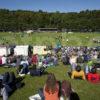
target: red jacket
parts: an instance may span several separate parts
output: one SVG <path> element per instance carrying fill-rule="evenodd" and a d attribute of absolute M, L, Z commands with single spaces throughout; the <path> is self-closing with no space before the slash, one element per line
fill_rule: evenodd
<path fill-rule="evenodd" d="M 38 59 L 37 55 L 33 55 L 32 58 L 32 62 L 33 64 L 37 64 L 38 63 Z"/>
<path fill-rule="evenodd" d="M 93 83 L 100 83 L 100 74 L 96 73 L 94 73 L 96 74 L 88 73 L 87 77 L 88 81 L 92 82 Z"/>

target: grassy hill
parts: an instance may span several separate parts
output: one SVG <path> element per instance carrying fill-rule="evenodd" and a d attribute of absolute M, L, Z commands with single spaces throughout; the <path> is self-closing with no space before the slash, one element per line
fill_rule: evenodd
<path fill-rule="evenodd" d="M 55 67 L 50 67 L 46 69 L 46 72 L 50 73 L 54 73 L 57 79 L 58 80 L 62 81 L 62 80 L 66 79 L 64 80 L 69 80 L 71 82 L 72 86 L 72 87 L 78 94 L 80 98 L 80 100 L 100 100 L 100 84 L 93 84 L 89 82 L 86 80 L 76 80 L 70 79 L 68 75 L 67 76 L 67 71 L 68 71 L 70 67 L 68 66 L 63 66 L 61 63 L 59 66 Z M 45 83 L 47 76 L 47 74 L 44 75 L 40 77 L 37 76 L 33 77 L 29 76 L 31 75 L 26 75 L 23 81 L 25 84 L 26 85 L 22 88 L 15 91 L 9 98 L 9 100 L 28 100 L 28 97 L 37 93 L 38 93 L 39 88 L 43 87 Z M 0 71 L 0 73 L 3 73 L 7 71 L 12 71 L 16 72 L 16 69 L 14 68 L 2 68 L 1 66 Z"/>
<path fill-rule="evenodd" d="M 20 33 L 0 33 L 0 44 L 9 42 L 7 43 L 11 44 L 13 43 L 20 44 L 24 44 L 41 45 L 51 45 L 49 44 L 55 45 L 59 36 L 62 37 L 61 42 L 63 45 L 74 46 L 95 46 L 100 45 L 100 44 L 94 44 L 92 40 L 93 38 L 100 39 L 100 33 L 94 33 L 88 34 L 90 33 L 75 33 L 71 34 L 63 33 L 33 33 L 33 34 L 29 36 L 28 34 Z M 80 98 L 80 100 L 100 100 L 100 84 L 94 84 L 90 83 L 86 80 L 74 80 L 70 79 L 68 75 L 67 76 L 67 72 L 70 68 L 70 66 L 65 66 L 61 64 L 63 63 L 59 63 L 59 66 L 55 67 L 50 67 L 45 70 L 49 73 L 51 72 L 54 73 L 58 81 L 59 79 L 60 81 L 65 79 L 70 81 L 72 85 L 72 87 L 78 94 Z M 46 78 L 47 78 L 47 74 L 40 77 L 31 77 L 30 75 L 26 75 L 23 81 L 24 83 L 25 81 L 25 86 L 22 88 L 15 91 L 9 98 L 9 100 L 28 100 L 28 97 L 37 93 L 38 93 L 38 89 L 44 86 Z M 0 74 L 1 74 L 7 71 L 14 71 L 16 74 L 16 69 L 14 68 L 6 68 L 0 67 Z M 67 39 L 69 40 L 68 42 L 66 41 Z M 0 99 L 1 100 L 1 97 Z"/>

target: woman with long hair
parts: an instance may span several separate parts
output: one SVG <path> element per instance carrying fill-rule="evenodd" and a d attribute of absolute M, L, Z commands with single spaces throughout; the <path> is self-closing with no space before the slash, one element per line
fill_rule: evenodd
<path fill-rule="evenodd" d="M 46 83 L 44 87 L 44 94 L 45 100 L 59 100 L 59 95 L 58 97 L 59 89 L 59 85 L 54 75 L 55 74 L 50 73 L 47 78 Z"/>
<path fill-rule="evenodd" d="M 60 100 L 80 100 L 80 99 L 77 93 L 75 92 L 74 91 L 71 86 L 71 83 L 69 81 L 65 80 L 62 81 L 61 90 L 61 95 Z"/>
<path fill-rule="evenodd" d="M 67 98 L 69 98 L 72 91 L 71 83 L 69 81 L 63 80 L 62 82 L 61 89 L 62 95 L 65 100 L 67 100 Z"/>

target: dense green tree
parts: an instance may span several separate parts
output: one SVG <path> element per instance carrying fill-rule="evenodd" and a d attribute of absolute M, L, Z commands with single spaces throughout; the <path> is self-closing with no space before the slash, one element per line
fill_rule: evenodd
<path fill-rule="evenodd" d="M 73 12 L 65 13 L 60 13 L 59 11 L 50 13 L 42 11 L 43 10 L 36 11 L 38 12 L 34 11 L 30 11 L 22 10 L 11 11 L 7 9 L 0 9 L 0 31 L 23 31 L 31 29 L 46 28 L 53 28 L 64 29 L 78 31 L 88 31 L 90 30 L 95 31 L 99 30 L 100 32 L 100 10 L 95 10 L 89 11 L 91 10 L 82 11 L 78 13 Z"/>

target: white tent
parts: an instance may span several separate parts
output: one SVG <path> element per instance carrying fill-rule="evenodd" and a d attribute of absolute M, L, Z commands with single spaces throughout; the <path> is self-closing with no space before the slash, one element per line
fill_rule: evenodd
<path fill-rule="evenodd" d="M 0 56 L 5 56 L 3 55 L 7 56 L 8 52 L 8 50 L 6 46 L 0 46 Z"/>
<path fill-rule="evenodd" d="M 33 54 L 46 55 L 44 54 L 51 53 L 51 51 L 50 50 L 46 50 L 46 46 L 34 46 L 33 49 Z"/>
<path fill-rule="evenodd" d="M 30 46 L 26 45 L 18 45 L 20 46 L 16 46 L 14 49 L 14 55 L 18 56 L 19 55 L 28 56 L 28 47 Z"/>

